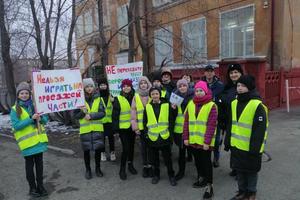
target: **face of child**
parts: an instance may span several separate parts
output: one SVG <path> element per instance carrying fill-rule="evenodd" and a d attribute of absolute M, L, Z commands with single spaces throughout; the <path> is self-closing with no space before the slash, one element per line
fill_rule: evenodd
<path fill-rule="evenodd" d="M 139 88 L 143 90 L 147 90 L 148 88 L 148 83 L 144 80 L 142 80 L 139 85 Z"/>
<path fill-rule="evenodd" d="M 200 97 L 206 96 L 205 95 L 205 91 L 200 88 L 197 88 L 195 91 L 195 96 Z"/>
<path fill-rule="evenodd" d="M 159 102 L 160 98 L 160 94 L 158 90 L 154 90 L 150 93 L 151 99 L 152 97 L 153 102 Z"/>
<path fill-rule="evenodd" d="M 186 75 L 185 74 L 182 78 L 186 80 L 187 80 L 188 84 L 189 82 L 190 84 L 191 80 L 190 76 Z"/>
<path fill-rule="evenodd" d="M 87 94 L 92 94 L 94 91 L 94 87 L 90 85 L 89 85 L 84 88 L 84 89 Z"/>
<path fill-rule="evenodd" d="M 127 94 L 131 92 L 131 87 L 127 85 L 124 85 L 122 89 L 123 92 Z"/>
<path fill-rule="evenodd" d="M 237 93 L 240 94 L 246 93 L 249 92 L 249 89 L 246 87 L 247 86 L 242 83 L 237 83 Z"/>
<path fill-rule="evenodd" d="M 101 83 L 99 86 L 99 89 L 102 90 L 107 90 L 107 85 L 105 83 Z"/>
<path fill-rule="evenodd" d="M 160 88 L 161 86 L 161 82 L 158 80 L 154 80 L 153 82 L 153 86 L 156 87 Z"/>
<path fill-rule="evenodd" d="M 188 89 L 187 85 L 183 84 L 180 84 L 178 89 L 180 93 L 184 94 L 185 93 L 186 93 Z"/>
<path fill-rule="evenodd" d="M 162 80 L 163 82 L 167 82 L 171 80 L 171 77 L 169 73 L 164 73 L 162 76 Z"/>
<path fill-rule="evenodd" d="M 230 70 L 229 76 L 232 81 L 235 82 L 240 78 L 242 74 L 237 70 L 232 70 L 231 72 Z"/>
<path fill-rule="evenodd" d="M 30 97 L 30 95 L 29 91 L 25 90 L 23 90 L 19 92 L 18 97 L 19 99 L 23 101 L 27 101 Z"/>

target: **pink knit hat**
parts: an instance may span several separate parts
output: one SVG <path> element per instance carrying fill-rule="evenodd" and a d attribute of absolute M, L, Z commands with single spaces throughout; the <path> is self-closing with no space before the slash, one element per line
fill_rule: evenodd
<path fill-rule="evenodd" d="M 204 81 L 200 81 L 196 83 L 194 87 L 195 89 L 195 90 L 199 88 L 201 88 L 207 95 L 209 92 L 209 90 L 206 82 Z"/>

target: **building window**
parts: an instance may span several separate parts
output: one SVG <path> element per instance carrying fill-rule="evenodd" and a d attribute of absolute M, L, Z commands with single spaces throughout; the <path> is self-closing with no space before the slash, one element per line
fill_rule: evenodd
<path fill-rule="evenodd" d="M 83 18 L 83 15 L 82 15 L 78 16 L 78 17 L 76 21 L 76 37 L 79 38 L 83 36 L 84 34 Z"/>
<path fill-rule="evenodd" d="M 254 30 L 255 26 L 254 19 L 254 6 L 251 6 L 246 7 L 237 9 L 221 13 L 220 18 L 221 16 L 220 23 L 221 27 L 220 28 L 220 53 L 221 57 L 234 57 L 241 56 L 239 57 L 252 56 L 254 53 Z"/>
<path fill-rule="evenodd" d="M 155 64 L 156 66 L 160 66 L 161 65 L 163 60 L 166 59 L 166 62 L 172 62 L 173 60 L 173 40 L 172 27 L 169 26 L 169 27 L 159 29 L 154 32 L 155 54 Z"/>
<path fill-rule="evenodd" d="M 94 62 L 95 58 L 94 55 L 95 51 L 93 47 L 89 47 L 91 48 L 88 48 L 88 65 L 90 65 Z"/>
<path fill-rule="evenodd" d="M 120 53 L 116 55 L 117 64 L 127 64 L 128 62 L 128 52 L 122 52 L 124 53 Z"/>
<path fill-rule="evenodd" d="M 89 34 L 89 33 L 93 32 L 93 22 L 92 9 L 90 9 L 85 13 L 84 17 L 85 15 L 85 34 Z"/>
<path fill-rule="evenodd" d="M 183 53 L 183 62 L 186 63 L 191 63 L 193 64 L 202 62 L 202 61 L 207 59 L 207 53 L 206 32 L 206 22 L 205 18 L 200 18 L 202 19 L 198 19 L 186 22 L 182 24 L 182 31 Z"/>
<path fill-rule="evenodd" d="M 117 11 L 117 15 L 118 27 L 119 29 L 124 26 L 125 26 L 119 33 L 118 35 L 119 51 L 124 50 L 129 48 L 128 30 L 128 26 L 126 26 L 124 25 L 128 24 L 127 8 L 127 4 L 118 7 Z"/>
<path fill-rule="evenodd" d="M 152 0 L 153 6 L 154 7 L 158 7 L 164 5 L 168 3 L 170 3 L 174 1 L 177 1 L 175 0 Z"/>
<path fill-rule="evenodd" d="M 78 51 L 78 59 L 77 63 L 79 64 L 79 68 L 82 69 L 86 68 L 85 67 L 84 60 L 84 55 L 83 51 Z"/>
<path fill-rule="evenodd" d="M 109 27 L 111 24 L 110 19 L 111 15 L 110 6 L 108 2 L 108 0 L 104 0 L 103 3 L 103 15 L 104 21 L 103 23 L 104 27 Z M 99 24 L 98 12 L 98 8 L 95 8 L 95 24 L 96 30 L 98 30 Z"/>

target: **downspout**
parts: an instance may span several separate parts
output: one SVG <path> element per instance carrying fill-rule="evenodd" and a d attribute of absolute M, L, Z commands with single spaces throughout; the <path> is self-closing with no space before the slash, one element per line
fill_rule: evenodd
<path fill-rule="evenodd" d="M 275 21 L 274 19 L 275 15 L 274 17 L 275 13 L 275 0 L 272 0 L 271 11 L 271 45 L 270 66 L 271 71 L 275 70 L 274 69 L 274 21 Z"/>

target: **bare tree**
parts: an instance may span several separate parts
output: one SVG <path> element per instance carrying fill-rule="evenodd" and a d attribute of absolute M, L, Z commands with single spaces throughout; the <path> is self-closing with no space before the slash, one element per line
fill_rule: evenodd
<path fill-rule="evenodd" d="M 136 52 L 135 51 L 135 45 L 134 28 L 134 24 L 132 23 L 130 23 L 128 27 L 128 41 L 129 39 L 128 61 L 129 63 L 134 62 L 134 57 Z M 127 9 L 128 23 L 134 20 L 134 9 L 136 5 L 135 5 L 137 1 L 135 0 L 130 0 L 129 4 L 129 8 L 127 5 Z"/>
<path fill-rule="evenodd" d="M 10 95 L 11 102 L 7 102 L 11 105 L 14 101 L 16 97 L 16 93 L 14 80 L 13 69 L 13 64 L 11 60 L 10 53 L 10 38 L 7 30 L 5 24 L 6 24 L 5 19 L 5 14 L 4 1 L 0 0 L 0 27 L 1 47 L 1 51 L 2 57 L 4 64 L 4 68 L 6 83 L 8 91 L 9 97 Z"/>
<path fill-rule="evenodd" d="M 75 4 L 76 4 L 75 0 L 72 0 L 72 14 L 70 27 L 68 37 L 67 47 L 67 51 L 68 65 L 70 68 L 73 67 L 73 63 L 72 62 L 73 58 L 72 53 L 72 48 L 73 36 L 76 23 L 77 19 L 75 9 Z"/>

